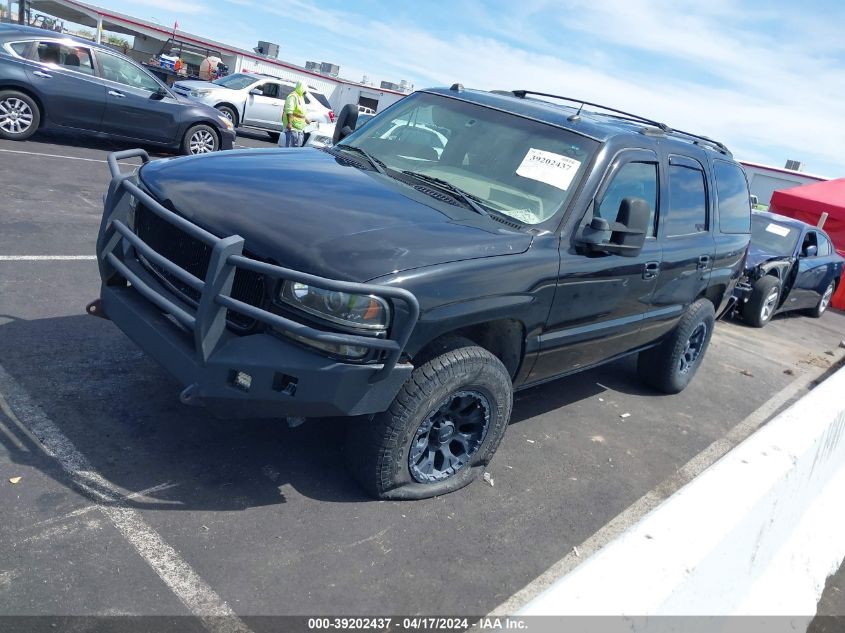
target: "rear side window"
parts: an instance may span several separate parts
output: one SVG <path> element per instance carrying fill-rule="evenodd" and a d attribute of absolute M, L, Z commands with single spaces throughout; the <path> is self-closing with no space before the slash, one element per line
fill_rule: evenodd
<path fill-rule="evenodd" d="M 677 236 L 686 235 L 707 231 L 706 188 L 704 174 L 702 170 L 678 164 L 669 164 L 669 207 L 665 220 L 666 236 Z"/>
<path fill-rule="evenodd" d="M 26 57 L 27 51 L 31 42 L 15 42 L 8 45 L 11 50 L 17 55 L 21 57 Z"/>
<path fill-rule="evenodd" d="M 55 65 L 66 69 L 89 74 L 94 74 L 94 68 L 91 53 L 88 48 L 81 46 L 69 46 L 53 42 L 39 42 L 37 48 L 37 58 L 39 62 Z"/>
<path fill-rule="evenodd" d="M 629 162 L 622 166 L 614 176 L 603 197 L 595 216 L 604 218 L 611 222 L 616 220 L 620 204 L 624 198 L 643 198 L 649 205 L 650 209 L 649 236 L 655 236 L 655 215 L 657 200 L 657 164 L 648 162 Z"/>
<path fill-rule="evenodd" d="M 718 197 L 719 227 L 722 233 L 748 233 L 750 229 L 750 194 L 744 173 L 738 165 L 717 160 L 713 163 Z"/>
<path fill-rule="evenodd" d="M 316 92 L 310 92 L 310 95 L 314 97 L 317 101 L 327 109 L 332 109 L 327 99 L 323 94 Z"/>
<path fill-rule="evenodd" d="M 831 254 L 831 245 L 828 239 L 824 235 L 820 234 L 817 234 L 818 248 L 818 256 L 826 256 Z"/>
<path fill-rule="evenodd" d="M 279 98 L 279 85 L 272 83 L 265 83 L 257 88 L 263 92 L 263 96 L 271 98 Z"/>

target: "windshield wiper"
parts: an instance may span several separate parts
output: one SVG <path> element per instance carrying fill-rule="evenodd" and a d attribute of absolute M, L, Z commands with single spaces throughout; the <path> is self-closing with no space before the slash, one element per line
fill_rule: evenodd
<path fill-rule="evenodd" d="M 422 173 L 406 170 L 402 170 L 403 174 L 431 183 L 451 193 L 461 200 L 473 210 L 482 215 L 489 216 L 488 211 L 477 202 L 473 195 L 445 180 Z"/>
<path fill-rule="evenodd" d="M 333 147 L 343 150 L 354 151 L 359 153 L 367 159 L 368 161 L 377 172 L 383 175 L 388 175 L 382 163 L 373 157 L 362 148 L 345 144 L 338 144 Z"/>

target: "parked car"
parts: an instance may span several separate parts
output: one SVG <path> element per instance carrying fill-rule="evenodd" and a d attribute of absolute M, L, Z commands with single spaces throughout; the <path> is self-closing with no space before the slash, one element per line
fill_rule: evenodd
<path fill-rule="evenodd" d="M 140 141 L 177 149 L 186 154 L 197 154 L 232 148 L 235 135 L 230 121 L 214 109 L 178 96 L 133 60 L 110 49 L 83 39 L 25 26 L 0 25 L 0 139 L 25 140 L 41 128 L 54 127 L 95 132 L 136 143 Z"/>
<path fill-rule="evenodd" d="M 819 318 L 825 312 L 836 289 L 840 283 L 845 261 L 835 250 L 829 237 L 824 231 L 801 221 L 773 213 L 753 211 L 751 222 L 751 241 L 744 278 L 737 288 L 738 308 L 744 321 L 755 327 L 764 327 L 777 312 L 792 310 L 807 310 L 811 317 Z"/>
<path fill-rule="evenodd" d="M 684 390 L 701 365 L 717 319 L 729 309 L 749 244 L 750 204 L 745 174 L 723 144 L 626 113 L 617 116 L 538 100 L 525 90 L 503 95 L 452 86 L 408 95 L 332 147 L 319 151 L 265 150 L 187 160 L 148 161 L 129 179 L 114 173 L 97 248 L 103 287 L 87 311 L 109 318 L 178 379 L 183 403 L 204 405 L 219 416 L 287 416 L 293 425 L 308 417 L 350 415 L 345 455 L 361 487 L 377 498 L 414 499 L 449 493 L 471 482 L 491 461 L 510 420 L 514 391 L 638 353 L 638 373 L 646 383 L 667 394 Z M 441 152 L 387 134 L 399 119 L 449 131 Z"/>
<path fill-rule="evenodd" d="M 305 145 L 319 148 L 332 146 L 334 142 L 334 136 L 337 130 L 336 123 L 328 125 L 322 124 L 318 124 L 316 128 L 312 129 L 306 140 Z M 350 130 L 358 129 L 375 116 L 372 114 L 360 113 Z M 359 110 L 362 108 L 367 109 L 362 106 L 358 106 Z"/>
<path fill-rule="evenodd" d="M 282 115 L 285 98 L 294 90 L 296 82 L 281 79 L 267 75 L 248 73 L 235 73 L 211 82 L 190 80 L 174 82 L 173 89 L 179 94 L 214 107 L 230 120 L 235 127 L 247 127 L 266 131 L 274 142 L 278 141 L 282 128 Z M 328 100 L 321 92 L 309 86 L 304 98 L 306 105 L 307 117 L 313 122 L 324 124 L 331 124 L 335 117 Z"/>

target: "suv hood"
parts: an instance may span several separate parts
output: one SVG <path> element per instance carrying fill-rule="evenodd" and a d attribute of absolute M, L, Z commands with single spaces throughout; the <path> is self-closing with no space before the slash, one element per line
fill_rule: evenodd
<path fill-rule="evenodd" d="M 255 256 L 301 271 L 342 280 L 363 282 L 391 273 L 448 262 L 526 252 L 533 237 L 465 209 L 437 202 L 418 192 L 399 183 L 355 167 L 323 151 L 310 148 L 221 152 L 216 154 L 150 162 L 140 170 L 140 180 L 155 198 L 217 236 L 240 235 L 245 238 L 245 249 Z"/>

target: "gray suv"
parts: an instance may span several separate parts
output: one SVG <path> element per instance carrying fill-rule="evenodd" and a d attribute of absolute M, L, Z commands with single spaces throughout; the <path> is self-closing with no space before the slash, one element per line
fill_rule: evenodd
<path fill-rule="evenodd" d="M 0 139 L 25 140 L 39 129 L 48 126 L 94 132 L 128 140 L 166 146 L 188 154 L 200 154 L 233 147 L 234 135 L 232 122 L 212 108 L 178 96 L 134 61 L 108 48 L 86 40 L 36 28 L 14 25 L 0 25 Z"/>

